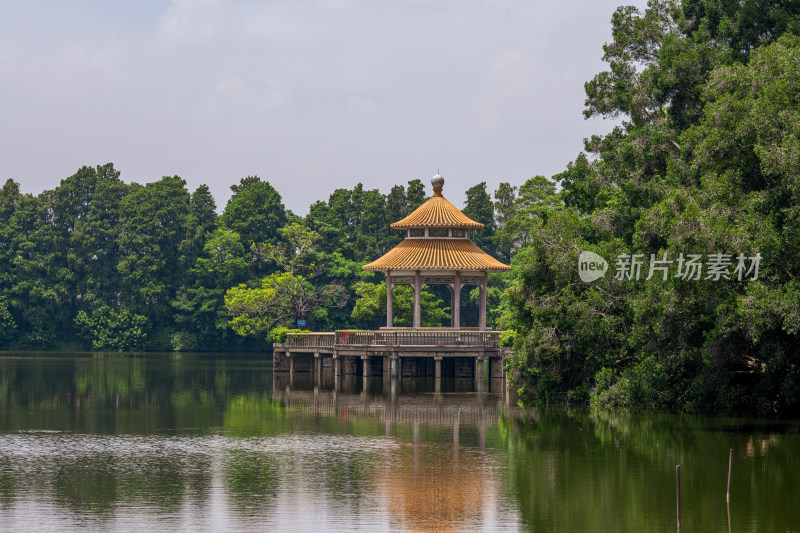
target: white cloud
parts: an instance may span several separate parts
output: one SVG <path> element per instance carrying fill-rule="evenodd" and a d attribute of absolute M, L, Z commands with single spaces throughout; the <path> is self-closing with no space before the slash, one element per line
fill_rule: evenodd
<path fill-rule="evenodd" d="M 196 109 L 199 117 L 205 122 L 212 120 L 224 118 L 229 121 L 231 115 L 259 116 L 269 112 L 286 102 L 289 95 L 288 91 L 281 89 L 276 82 L 267 82 L 260 84 L 246 81 L 240 77 L 235 76 L 219 80 L 215 83 L 213 92 L 199 104 Z"/>
<path fill-rule="evenodd" d="M 235 20 L 231 11 L 231 5 L 218 0 L 174 0 L 159 19 L 156 32 L 160 39 L 169 44 L 188 44 L 209 41 L 232 31 L 235 27 Z"/>
<path fill-rule="evenodd" d="M 351 96 L 347 102 L 347 106 L 348 111 L 365 114 L 372 114 L 377 111 L 378 107 L 373 101 L 368 98 L 357 96 Z"/>
<path fill-rule="evenodd" d="M 80 165 L 114 161 L 128 179 L 151 180 L 165 174 L 181 174 L 192 188 L 207 181 L 223 207 L 229 186 L 250 173 L 272 180 L 292 209 L 303 213 L 311 201 L 368 176 L 370 186 L 387 190 L 394 184 L 443 170 L 451 191 L 463 190 L 478 181 L 523 180 L 534 173 L 554 174 L 576 155 L 587 132 L 604 130 L 603 124 L 582 122 L 582 84 L 601 68 L 601 44 L 611 38 L 609 20 L 617 0 L 584 0 L 566 3 L 549 0 L 398 0 L 390 3 L 365 0 L 280 0 L 266 1 L 175 0 L 168 5 L 143 3 L 132 9 L 153 9 L 144 16 L 124 16 L 120 3 L 109 2 L 88 11 L 60 8 L 55 0 L 35 8 L 23 2 L 8 17 L 36 21 L 59 9 L 59 17 L 15 34 L 0 21 L 0 98 L 9 105 L 0 107 L 0 179 L 19 178 L 30 192 L 52 187 Z"/>

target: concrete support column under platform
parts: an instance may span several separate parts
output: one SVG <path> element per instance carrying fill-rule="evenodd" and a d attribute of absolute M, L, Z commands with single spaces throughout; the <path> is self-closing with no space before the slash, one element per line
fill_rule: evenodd
<path fill-rule="evenodd" d="M 497 378 L 501 378 L 503 375 L 503 359 L 499 357 L 494 357 L 489 359 L 489 375 L 491 379 Z"/>
<path fill-rule="evenodd" d="M 435 378 L 437 379 L 441 379 L 442 377 L 442 357 L 434 357 L 435 365 Z"/>
<path fill-rule="evenodd" d="M 289 370 L 290 374 L 294 373 L 295 364 L 295 360 L 291 353 L 292 352 L 287 352 L 287 356 L 289 357 Z"/>
<path fill-rule="evenodd" d="M 322 368 L 322 359 L 320 355 L 320 352 L 316 351 L 318 352 L 314 352 L 314 373 L 318 375 L 321 374 Z"/>
<path fill-rule="evenodd" d="M 485 359 L 483 358 L 477 358 L 476 363 L 476 379 L 480 380 L 484 380 Z"/>
<path fill-rule="evenodd" d="M 390 356 L 390 376 L 395 379 L 398 375 L 398 357 L 396 356 Z"/>
<path fill-rule="evenodd" d="M 384 358 L 380 356 L 372 355 L 361 356 L 363 366 L 362 371 L 363 377 L 375 377 L 383 375 Z"/>
<path fill-rule="evenodd" d="M 334 360 L 334 375 L 337 376 L 341 376 L 342 374 L 342 361 L 341 357 L 334 355 L 333 362 Z"/>

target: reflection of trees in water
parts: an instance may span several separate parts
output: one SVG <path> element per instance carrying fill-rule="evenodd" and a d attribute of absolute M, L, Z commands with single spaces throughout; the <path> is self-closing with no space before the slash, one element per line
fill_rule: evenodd
<path fill-rule="evenodd" d="M 0 430 L 29 429 L 50 429 L 100 432 L 104 433 L 131 432 L 139 433 L 163 429 L 214 427 L 220 424 L 219 411 L 232 396 L 243 390 L 270 392 L 271 386 L 271 372 L 265 363 L 256 361 L 243 364 L 227 358 L 168 354 L 134 355 L 130 354 L 70 356 L 45 357 L 0 357 Z"/>
<path fill-rule="evenodd" d="M 373 456 L 369 453 L 359 453 L 357 448 L 348 449 L 325 448 L 325 437 L 331 435 L 377 436 L 382 434 L 384 427 L 377 423 L 363 420 L 341 420 L 334 416 L 323 416 L 305 411 L 301 406 L 287 406 L 270 398 L 253 395 L 240 395 L 230 401 L 224 415 L 224 434 L 244 438 L 260 439 L 272 436 L 299 448 L 296 453 L 281 449 L 279 457 L 268 453 L 249 463 L 244 459 L 230 463 L 238 473 L 234 478 L 228 473 L 228 481 L 237 480 L 236 489 L 241 492 L 232 496 L 236 502 L 247 507 L 254 505 L 250 495 L 254 495 L 257 500 L 273 501 L 264 494 L 274 495 L 288 479 L 301 479 L 314 500 L 324 499 L 330 507 L 357 506 L 368 489 L 366 481 L 370 479 L 373 466 Z M 318 446 L 318 450 L 301 449 L 310 439 Z M 293 436 L 307 436 L 303 439 L 291 444 Z"/>
<path fill-rule="evenodd" d="M 9 455 L 0 452 L 0 491 L 6 508 L 12 508 L 17 501 L 48 503 L 71 511 L 78 517 L 97 519 L 110 518 L 122 504 L 128 508 L 148 508 L 154 511 L 169 513 L 179 511 L 187 500 L 202 501 L 207 499 L 211 484 L 210 466 L 213 460 L 209 454 L 198 448 L 193 449 L 190 441 L 178 442 L 160 437 L 112 436 L 36 432 L 1 437 L 5 450 L 17 449 Z M 22 457 L 19 450 L 26 450 Z"/>
<path fill-rule="evenodd" d="M 61 464 L 55 468 L 51 498 L 60 505 L 79 513 L 87 511 L 100 516 L 109 514 L 123 501 L 126 506 L 148 508 L 162 512 L 177 512 L 189 495 L 195 501 L 207 499 L 211 478 L 209 470 L 211 458 L 198 454 L 191 457 L 191 461 L 179 461 L 174 458 L 143 455 L 133 459 L 120 459 L 112 456 L 84 459 Z"/>
<path fill-rule="evenodd" d="M 501 432 L 507 441 L 508 485 L 510 493 L 517 501 L 526 524 L 533 530 L 631 531 L 673 528 L 675 521 L 675 464 L 681 464 L 682 526 L 687 530 L 699 531 L 720 530 L 727 528 L 727 512 L 725 498 L 729 448 L 734 448 L 732 503 L 732 524 L 758 523 L 757 530 L 778 531 L 800 522 L 800 512 L 792 501 L 800 491 L 800 439 L 789 434 L 738 432 L 739 422 L 730 419 L 628 412 L 596 412 L 541 409 L 531 412 L 524 418 L 501 420 Z"/>
<path fill-rule="evenodd" d="M 168 354 L 133 355 L 129 354 L 73 356 L 46 354 L 39 358 L 28 354 L 20 357 L 0 357 L 0 434 L 17 435 L 19 431 L 46 429 L 63 431 L 63 435 L 97 435 L 98 442 L 137 442 L 137 435 L 161 434 L 165 438 L 187 433 L 193 435 L 222 425 L 224 408 L 240 390 L 260 390 L 269 395 L 271 387 L 271 373 L 266 365 L 258 361 L 242 363 L 224 358 Z M 190 461 L 180 453 L 164 456 L 157 446 L 132 458 L 122 450 L 94 449 L 94 441 L 78 443 L 75 450 L 63 450 L 64 441 L 53 436 L 52 455 L 11 460 L 0 453 L 0 500 L 9 505 L 22 495 L 31 491 L 46 499 L 78 512 L 89 510 L 99 516 L 111 511 L 120 502 L 171 512 L 179 508 L 184 498 L 202 500 L 210 484 L 208 451 L 193 451 Z"/>
<path fill-rule="evenodd" d="M 268 454 L 256 454 L 234 451 L 227 454 L 224 466 L 224 474 L 227 492 L 237 509 L 242 510 L 248 515 L 257 515 L 266 514 L 275 504 L 279 486 L 280 473 L 274 457 Z"/>

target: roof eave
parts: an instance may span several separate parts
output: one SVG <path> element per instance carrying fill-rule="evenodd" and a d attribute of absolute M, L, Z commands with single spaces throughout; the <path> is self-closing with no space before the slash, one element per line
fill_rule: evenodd
<path fill-rule="evenodd" d="M 454 224 L 450 223 L 444 224 L 400 224 L 399 222 L 390 224 L 390 228 L 399 230 L 433 228 L 447 228 L 471 230 L 483 229 L 484 225 L 480 223 L 476 223 L 475 225 L 459 224 Z"/>
<path fill-rule="evenodd" d="M 455 270 L 461 272 L 501 272 L 511 270 L 511 266 L 499 267 L 478 268 L 460 267 L 451 266 L 443 267 L 399 267 L 377 266 L 373 266 L 371 264 L 362 266 L 362 270 L 377 271 L 400 270 L 413 270 L 436 271 L 442 271 Z"/>

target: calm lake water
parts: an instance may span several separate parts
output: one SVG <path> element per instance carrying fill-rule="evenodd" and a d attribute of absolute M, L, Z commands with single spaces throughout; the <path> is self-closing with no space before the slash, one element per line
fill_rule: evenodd
<path fill-rule="evenodd" d="M 122 355 L 0 353 L 0 531 L 327 531 L 668 531 L 676 529 L 675 464 L 681 464 L 682 531 L 800 531 L 800 422 L 625 413 L 592 413 L 585 410 L 540 409 L 524 412 L 505 403 L 498 383 L 444 380 L 437 391 L 433 380 L 403 380 L 395 387 L 379 378 L 335 380 L 330 373 L 321 376 L 272 374 L 270 358 L 247 355 L 170 354 Z M 725 499 L 729 447 L 734 449 L 730 518 Z"/>

